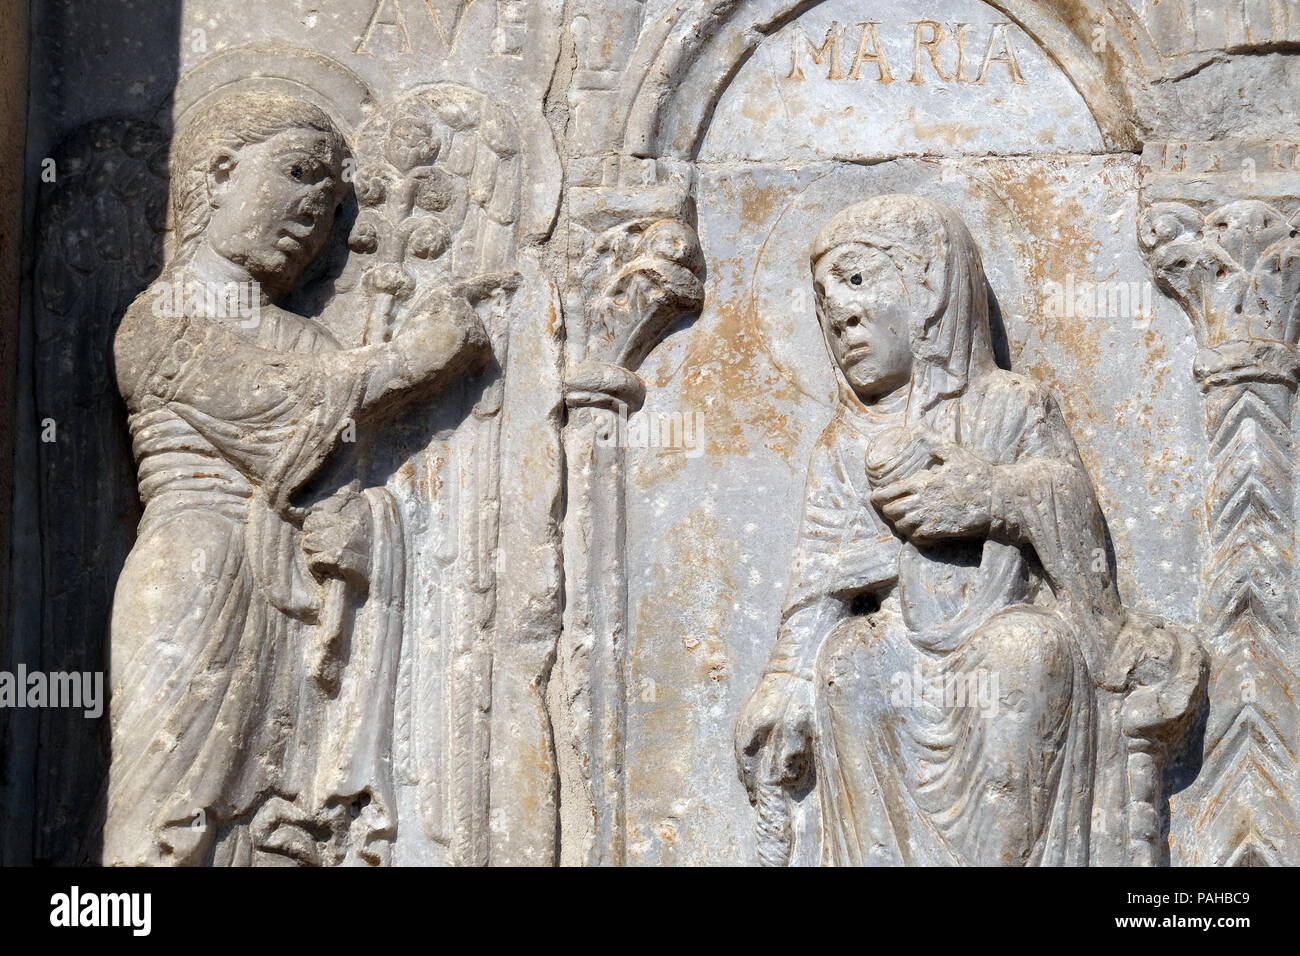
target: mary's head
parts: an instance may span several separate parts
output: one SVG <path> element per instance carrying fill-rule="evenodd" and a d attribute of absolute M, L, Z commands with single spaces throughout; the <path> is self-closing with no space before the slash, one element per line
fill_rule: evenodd
<path fill-rule="evenodd" d="M 990 339 L 986 282 L 977 247 L 961 219 L 949 208 L 918 195 L 880 195 L 842 210 L 823 227 L 814 242 L 810 258 L 818 317 L 830 353 L 854 399 L 870 406 L 905 390 L 911 407 L 921 412 L 965 389 L 970 376 L 994 368 Z"/>

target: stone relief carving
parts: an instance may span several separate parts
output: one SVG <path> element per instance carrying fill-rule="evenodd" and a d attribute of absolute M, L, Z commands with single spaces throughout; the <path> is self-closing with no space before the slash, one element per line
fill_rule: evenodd
<path fill-rule="evenodd" d="M 1300 254 L 1290 146 L 1282 144 L 1170 144 L 1150 145 L 1139 236 L 1155 279 L 1184 309 L 1199 347 L 1192 372 L 1204 396 L 1210 475 L 1206 496 L 1209 547 L 1202 560 L 1202 620 L 1215 663 L 1202 769 L 1192 790 L 1208 809 L 1194 814 L 1199 839 L 1193 861 L 1221 865 L 1256 862 L 1295 863 L 1297 850 L 1294 798 L 1296 719 L 1290 690 L 1295 678 L 1294 548 L 1295 544 L 1293 410 L 1300 370 L 1297 259 Z"/>
<path fill-rule="evenodd" d="M 372 159 L 359 165 L 356 186 L 361 209 L 348 243 L 359 262 L 367 319 L 362 341 L 387 342 L 397 310 L 422 287 L 443 284 L 476 302 L 492 300 L 488 323 L 494 358 L 453 432 L 419 450 L 413 462 L 418 487 L 425 475 L 457 474 L 456 490 L 424 488 L 417 496 L 426 514 L 410 524 L 411 553 L 432 553 L 431 582 L 442 598 L 433 614 L 416 613 L 420 631 L 439 636 L 434 648 L 426 639 L 402 657 L 407 697 L 402 700 L 411 731 L 399 737 L 398 763 L 405 778 L 420 789 L 420 811 L 430 838 L 449 844 L 454 860 L 484 864 L 490 856 L 488 756 L 491 731 L 493 628 L 496 617 L 496 555 L 500 530 L 500 483 L 501 411 L 510 332 L 506 306 L 523 279 L 516 269 L 515 229 L 519 214 L 520 146 L 513 122 L 499 105 L 466 87 L 444 82 L 406 97 L 360 133 L 363 154 Z M 370 448 L 362 446 L 362 457 L 373 458 Z"/>
<path fill-rule="evenodd" d="M 537 131 L 490 97 L 459 83 L 421 84 L 386 106 L 347 67 L 313 52 L 256 45 L 223 51 L 181 79 L 167 105 L 180 132 L 171 146 L 173 216 L 168 217 L 166 118 L 88 126 L 57 154 L 67 171 L 45 205 L 38 271 L 46 277 L 44 364 L 50 398 L 66 393 L 67 362 L 113 391 L 110 341 L 123 310 L 116 371 L 130 418 L 146 511 L 114 601 L 114 755 L 102 854 L 105 862 L 392 863 L 400 815 L 403 859 L 468 864 L 552 861 L 556 855 L 557 777 L 545 691 L 559 629 L 560 353 L 562 314 L 554 290 L 527 249 L 548 231 L 559 183 L 521 184 L 554 163 Z M 100 595 L 107 643 L 108 598 L 131 541 L 134 479 L 99 493 L 124 500 L 93 518 L 48 505 L 47 563 L 98 523 L 102 558 L 87 553 L 88 606 Z M 78 501 L 93 497 L 85 481 L 130 476 L 129 452 L 103 439 L 127 430 L 110 397 L 96 394 L 62 422 L 97 439 L 76 444 L 86 467 L 71 472 Z M 92 821 L 69 827 L 52 801 L 46 858 L 75 858 Z M 310 163 L 265 156 L 266 143 L 305 132 L 329 143 L 296 144 Z M 292 210 L 283 177 L 328 180 L 324 193 Z M 92 740 L 59 771 L 99 780 Z M 70 313 L 89 323 L 77 349 L 65 348 Z M 148 661 L 158 646 L 179 648 L 167 668 Z M 225 165 L 204 181 L 197 170 L 224 149 Z M 244 260 L 284 254 L 286 263 L 252 269 Z M 94 638 L 82 642 L 89 667 L 100 661 Z M 47 627 L 61 620 L 52 594 Z M 249 235 L 267 248 L 238 248 Z M 225 575 L 235 586 L 211 593 Z"/>
<path fill-rule="evenodd" d="M 931 199 L 887 194 L 847 208 L 823 226 L 809 257 L 819 322 L 840 381 L 839 408 L 817 444 L 809 470 L 800 536 L 779 633 L 765 676 L 743 709 L 734 740 L 740 772 L 758 812 L 759 860 L 770 866 L 789 862 L 791 838 L 786 804 L 815 787 L 821 817 L 822 861 L 833 864 L 1086 865 L 1091 862 L 1154 864 L 1160 860 L 1164 809 L 1163 766 L 1201 708 L 1206 662 L 1195 637 L 1166 621 L 1124 611 L 1110 573 L 1102 512 L 1060 411 L 1042 385 L 995 366 L 990 341 L 988 292 L 978 249 L 961 219 Z M 1114 820 L 1124 836 L 1106 832 L 1107 811 L 1123 808 Z"/>
<path fill-rule="evenodd" d="M 1164 138 L 1278 135 L 1288 113 L 1255 95 L 1284 74 L 1296 19 L 1275 4 L 1221 17 L 1206 3 L 346 0 L 264 40 L 241 0 L 206 22 L 220 47 L 179 56 L 173 101 L 151 114 L 173 79 L 111 120 L 94 96 L 68 93 L 74 132 L 53 149 L 59 177 L 38 188 L 31 284 L 33 405 L 60 426 L 35 452 L 41 583 L 31 586 L 45 667 L 106 668 L 100 637 L 109 637 L 113 706 L 110 742 L 86 734 L 77 713 L 47 710 L 33 742 L 4 755 L 6 772 L 34 767 L 31 856 L 44 862 L 598 864 L 757 859 L 763 863 L 1216 864 L 1296 863 L 1295 406 L 1297 153 L 1284 142 L 1164 143 Z M 1115 376 L 1156 394 L 1166 371 L 1115 357 L 1115 341 L 1081 344 L 1025 315 L 1012 372 L 992 361 L 984 265 L 962 216 L 915 196 L 887 195 L 844 211 L 814 242 L 811 281 L 837 388 L 831 420 L 816 444 L 810 378 L 736 359 L 752 346 L 758 318 L 719 326 L 735 347 L 683 389 L 709 308 L 732 309 L 738 285 L 771 279 L 754 237 L 776 236 L 772 208 L 812 239 L 825 217 L 817 195 L 799 207 L 786 200 L 813 180 L 877 167 L 889 186 L 857 195 L 959 185 L 974 166 L 994 185 L 975 200 L 953 201 L 973 230 L 986 237 L 1027 211 L 1070 226 L 1055 243 L 1067 264 L 1146 257 L 1157 285 L 1191 319 L 1195 382 L 1205 397 L 1204 550 L 1199 605 L 1133 571 L 1174 546 L 1129 538 L 1115 500 L 1167 480 L 1149 456 L 1114 481 L 1106 459 L 1134 451 L 1129 433 L 1075 409 L 1055 373 L 1087 350 L 1111 350 Z M 733 425 L 770 389 L 772 415 L 745 420 L 749 451 L 710 446 L 702 465 L 627 453 L 617 424 L 680 400 L 682 412 Z M 797 548 L 746 544 L 736 485 L 794 522 L 784 468 L 804 490 Z M 1131 205 L 1093 212 L 1060 206 L 1059 181 L 1104 183 L 1120 194 L 1141 176 L 1135 231 Z M 985 242 L 993 286 L 1009 275 L 1061 279 L 1056 249 L 1033 266 Z M 1200 523 L 1201 486 L 1177 481 L 1173 522 Z M 645 615 L 638 601 L 707 604 L 712 615 Z M 1246 89 L 1242 105 L 1208 102 L 1197 92 Z M 700 534 L 674 510 L 684 496 L 706 520 Z M 683 649 L 656 689 L 648 662 Z M 90 781 L 108 780 L 107 810 L 84 796 Z M 681 485 L 645 477 L 656 468 L 689 472 Z M 674 569 L 671 588 L 646 583 L 660 564 Z"/>
<path fill-rule="evenodd" d="M 491 342 L 467 299 L 443 286 L 430 289 L 387 340 L 346 350 L 326 328 L 279 305 L 326 246 L 344 190 L 345 141 L 326 114 L 307 102 L 264 93 L 243 93 L 209 106 L 179 136 L 171 168 L 177 249 L 158 280 L 127 310 L 114 345 L 117 382 L 126 400 L 145 510 L 135 544 L 119 579 L 112 624 L 113 742 L 104 854 L 108 863 L 270 862 L 275 856 L 308 863 L 383 862 L 393 834 L 395 806 L 388 766 L 403 592 L 401 527 L 394 503 L 386 491 L 349 486 L 309 506 L 294 501 L 349 428 L 431 394 L 488 359 Z M 202 291 L 251 286 L 254 316 L 208 311 Z"/>
<path fill-rule="evenodd" d="M 564 433 L 569 508 L 565 516 L 566 611 L 557 664 L 559 702 L 574 763 L 569 799 L 589 813 L 591 824 L 575 813 L 574 863 L 619 864 L 626 861 L 625 745 L 627 712 L 626 652 L 627 630 L 625 495 L 625 450 L 614 435 L 617 416 L 637 413 L 645 398 L 645 386 L 635 371 L 675 320 L 697 311 L 703 297 L 702 256 L 684 193 L 676 189 L 614 188 L 583 192 L 576 217 L 586 249 L 578 264 L 576 286 L 583 298 L 571 308 L 565 388 L 568 417 Z"/>
<path fill-rule="evenodd" d="M 39 273 L 48 277 L 43 361 L 51 398 L 64 392 L 68 361 L 113 392 L 110 340 L 119 317 L 139 294 L 118 336 L 118 378 L 130 417 L 146 512 L 115 600 L 113 768 L 96 769 L 97 742 L 67 756 L 68 773 L 112 778 L 102 854 L 106 862 L 390 862 L 401 808 L 405 859 L 461 863 L 546 862 L 556 855 L 556 770 L 544 695 L 559 626 L 560 309 L 552 285 L 520 248 L 521 230 L 532 243 L 550 227 L 549 184 L 522 189 L 524 172 L 544 173 L 552 159 L 497 101 L 459 83 L 423 84 L 380 111 L 374 93 L 343 65 L 312 52 L 252 46 L 225 51 L 184 77 L 167 104 L 181 131 L 171 146 L 173 216 L 167 208 L 167 136 L 149 122 L 95 123 L 59 151 L 67 172 L 44 209 Z M 100 513 L 102 557 L 86 554 L 90 604 L 100 594 L 107 642 L 108 599 L 128 548 L 135 496 L 129 453 L 101 439 L 127 429 L 110 396 L 95 394 L 63 425 L 89 434 L 73 482 L 132 475 L 100 497 L 125 501 Z M 60 563 L 64 542 L 86 537 L 89 519 L 49 502 L 47 562 Z M 83 827 L 57 823 L 64 810 L 51 803 L 49 857 L 75 858 Z M 304 162 L 259 155 L 294 132 L 298 120 L 330 143 L 300 145 Z M 325 193 L 290 210 L 283 177 L 327 180 Z M 58 318 L 71 313 L 103 327 L 69 351 Z M 188 681 L 204 681 L 201 692 L 210 712 L 181 716 Z M 153 647 L 175 643 L 189 654 L 167 668 L 147 664 Z M 137 762 L 150 738 L 186 741 L 160 770 L 162 746 Z M 182 526 L 188 520 L 216 537 L 228 518 L 227 554 Z M 229 247 L 252 235 L 268 248 L 212 255 L 213 236 Z M 283 254 L 293 261 L 252 271 L 245 259 Z M 197 169 L 225 149 L 227 165 L 204 181 Z M 205 586 L 233 574 L 236 588 L 213 595 Z M 173 422 L 179 408 L 196 409 L 187 427 Z M 94 639 L 83 643 L 91 667 L 100 661 Z M 159 572 L 160 554 L 176 557 L 173 572 Z M 104 210 L 93 223 L 84 216 L 88 200 Z M 286 209 L 259 205 L 263 188 Z M 275 55 L 277 69 L 247 71 Z"/>

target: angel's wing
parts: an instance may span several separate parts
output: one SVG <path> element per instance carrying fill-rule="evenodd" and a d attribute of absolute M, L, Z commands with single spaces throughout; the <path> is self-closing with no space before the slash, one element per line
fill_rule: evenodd
<path fill-rule="evenodd" d="M 161 269 L 166 218 L 166 139 L 156 126 L 134 119 L 115 117 L 76 130 L 54 151 L 54 182 L 42 185 L 37 211 L 33 315 L 36 412 L 42 440 L 39 449 L 39 515 L 42 587 L 40 661 L 28 664 L 48 672 L 107 672 L 107 650 L 114 585 L 132 543 L 140 511 L 123 403 L 117 391 L 112 364 L 112 338 L 123 313 Z M 87 734 L 82 710 L 48 707 L 41 712 L 34 854 L 38 862 L 72 863 L 95 854 L 95 846 L 83 842 L 93 825 L 84 794 L 98 792 L 107 764 L 107 719 L 102 719 L 100 735 Z"/>

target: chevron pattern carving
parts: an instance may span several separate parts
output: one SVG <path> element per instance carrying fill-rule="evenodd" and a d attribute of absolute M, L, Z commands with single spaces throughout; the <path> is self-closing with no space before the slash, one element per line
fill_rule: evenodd
<path fill-rule="evenodd" d="M 1294 259 L 1300 252 L 1295 223 L 1265 202 L 1243 199 L 1204 215 L 1185 203 L 1158 203 L 1143 216 L 1141 235 L 1155 278 L 1188 312 L 1201 345 L 1194 370 L 1205 396 L 1211 472 L 1207 485 L 1206 510 L 1209 551 L 1202 568 L 1201 617 L 1212 661 L 1202 767 L 1185 805 L 1199 808 L 1193 822 L 1196 850 L 1186 862 L 1203 865 L 1295 865 L 1300 862 L 1300 834 L 1294 812 L 1300 730 L 1295 693 L 1299 655 L 1296 633 L 1294 463 L 1292 419 L 1298 369 Z"/>

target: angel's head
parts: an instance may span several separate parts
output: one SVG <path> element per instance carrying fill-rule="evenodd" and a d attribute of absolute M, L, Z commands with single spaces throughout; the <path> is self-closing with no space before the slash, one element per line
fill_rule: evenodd
<path fill-rule="evenodd" d="M 324 249 L 345 189 L 342 173 L 347 144 L 328 116 L 319 108 L 303 100 L 265 92 L 234 94 L 203 110 L 180 135 L 173 154 L 172 193 L 180 256 L 189 258 L 201 245 L 244 270 L 273 296 L 289 290 Z"/>

